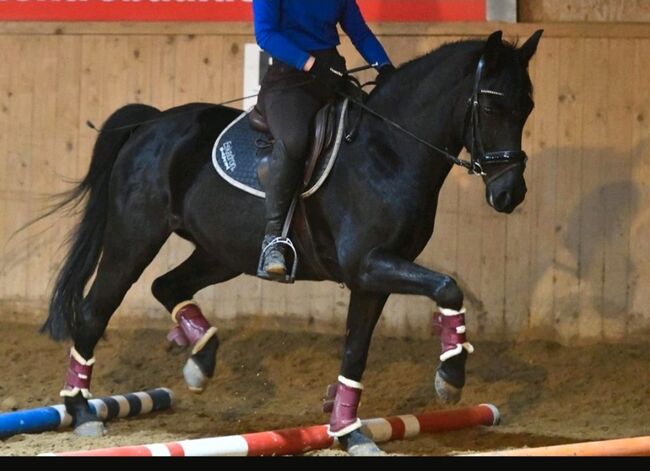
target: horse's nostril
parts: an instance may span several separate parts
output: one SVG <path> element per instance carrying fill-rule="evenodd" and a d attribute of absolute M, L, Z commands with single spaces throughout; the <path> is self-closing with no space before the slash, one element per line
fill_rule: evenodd
<path fill-rule="evenodd" d="M 506 191 L 499 194 L 495 199 L 495 208 L 498 209 L 502 209 L 507 208 L 511 204 L 512 198 L 510 192 Z"/>

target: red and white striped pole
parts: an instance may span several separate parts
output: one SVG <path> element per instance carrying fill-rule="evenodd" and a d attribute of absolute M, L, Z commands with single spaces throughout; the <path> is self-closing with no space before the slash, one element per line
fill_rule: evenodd
<path fill-rule="evenodd" d="M 321 425 L 302 428 L 296 428 L 247 434 L 135 446 L 131 446 L 40 455 L 44 456 L 270 456 L 300 454 L 308 451 L 329 448 L 335 444 L 335 440 L 327 434 L 327 425 Z M 454 410 L 432 412 L 419 415 L 405 415 L 387 418 L 379 418 L 363 421 L 363 431 L 377 443 L 413 437 L 422 433 L 432 433 L 457 430 L 480 425 L 490 426 L 498 424 L 500 417 L 497 407 L 489 404 L 483 404 L 478 406 Z"/>

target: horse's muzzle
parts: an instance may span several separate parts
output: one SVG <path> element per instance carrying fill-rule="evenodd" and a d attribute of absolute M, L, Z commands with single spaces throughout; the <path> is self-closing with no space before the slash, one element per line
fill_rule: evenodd
<path fill-rule="evenodd" d="M 490 179 L 486 187 L 486 198 L 489 204 L 497 211 L 503 213 L 510 214 L 524 201 L 527 191 L 526 185 L 522 170 L 517 166 L 511 168 L 497 176 L 496 178 Z"/>
<path fill-rule="evenodd" d="M 522 203 L 525 198 L 525 195 L 527 191 L 524 186 L 523 191 L 515 191 L 515 192 L 507 190 L 501 192 L 495 196 L 488 199 L 492 207 L 497 211 L 503 213 L 510 214 Z"/>

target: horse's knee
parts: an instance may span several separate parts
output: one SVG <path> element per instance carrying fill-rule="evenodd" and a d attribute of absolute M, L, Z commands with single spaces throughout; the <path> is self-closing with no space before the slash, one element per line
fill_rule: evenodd
<path fill-rule="evenodd" d="M 156 300 L 171 312 L 172 309 L 182 300 L 191 298 L 193 294 L 187 293 L 183 285 L 178 283 L 173 283 L 164 275 L 154 280 L 151 286 L 151 291 Z"/>
<path fill-rule="evenodd" d="M 459 310 L 463 307 L 464 295 L 462 291 L 454 279 L 446 276 L 444 280 L 436 290 L 433 297 L 436 302 L 440 307 L 450 309 Z"/>

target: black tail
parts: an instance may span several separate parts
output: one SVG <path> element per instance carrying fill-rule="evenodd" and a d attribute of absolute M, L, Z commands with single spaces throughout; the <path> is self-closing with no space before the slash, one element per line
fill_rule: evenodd
<path fill-rule="evenodd" d="M 71 245 L 63 265 L 57 277 L 50 303 L 48 317 L 40 331 L 49 333 L 54 340 L 62 340 L 68 338 L 75 330 L 80 315 L 85 286 L 94 272 L 100 258 L 107 219 L 110 175 L 120 150 L 140 123 L 151 119 L 160 113 L 156 108 L 138 104 L 133 104 L 122 107 L 112 114 L 104 124 L 95 144 L 88 173 L 80 183 L 68 192 L 60 195 L 61 199 L 47 214 L 51 214 L 65 207 L 76 208 L 88 196 L 81 221 L 70 235 L 69 241 Z"/>

